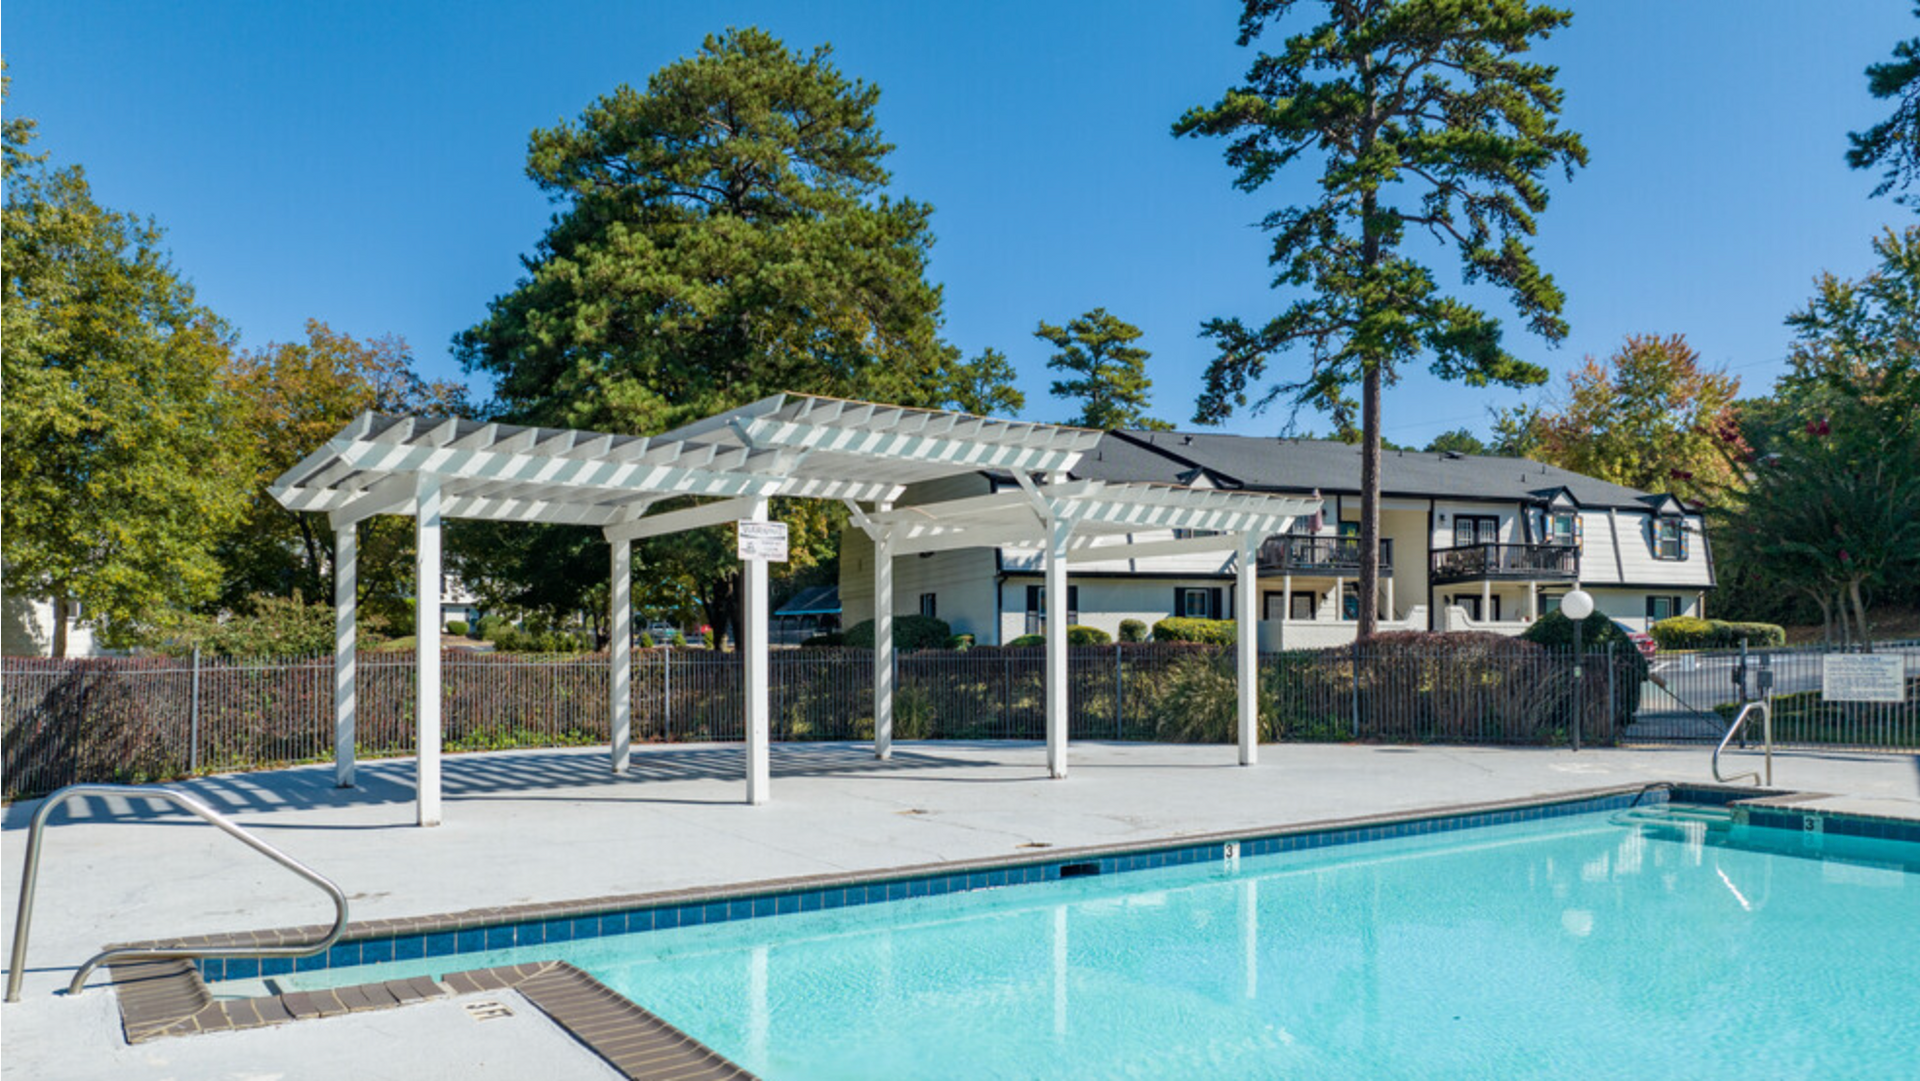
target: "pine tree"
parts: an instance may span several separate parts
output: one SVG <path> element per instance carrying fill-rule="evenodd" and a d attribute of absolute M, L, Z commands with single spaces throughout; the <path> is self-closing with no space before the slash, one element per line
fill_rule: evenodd
<path fill-rule="evenodd" d="M 1048 368 L 1074 377 L 1053 382 L 1050 391 L 1053 396 L 1082 403 L 1079 413 L 1064 423 L 1094 429 L 1166 429 L 1169 425 L 1146 415 L 1151 384 L 1143 368 L 1151 352 L 1134 344 L 1143 332 L 1100 307 L 1081 315 L 1062 326 L 1040 322 L 1034 336 L 1053 345 L 1058 350 L 1048 361 Z"/>

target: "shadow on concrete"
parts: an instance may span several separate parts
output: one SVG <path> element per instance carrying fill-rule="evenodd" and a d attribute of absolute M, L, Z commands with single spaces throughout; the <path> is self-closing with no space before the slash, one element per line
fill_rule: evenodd
<path fill-rule="evenodd" d="M 602 802 L 661 802 L 715 804 L 738 802 L 739 795 L 724 794 L 708 799 L 654 796 L 648 787 L 666 782 L 731 781 L 745 785 L 745 745 L 636 745 L 627 774 L 612 775 L 605 748 L 532 750 L 448 755 L 442 758 L 442 794 L 446 802 L 551 795 Z M 331 764 L 196 778 L 171 784 L 198 796 L 222 813 L 242 817 L 279 812 L 413 803 L 415 759 L 395 758 L 360 762 L 354 788 L 337 788 Z M 770 747 L 770 768 L 773 778 L 871 773 L 897 775 L 925 769 L 983 765 L 976 759 L 961 759 L 896 746 L 889 760 L 876 759 L 870 744 L 788 743 Z M 113 821 L 198 822 L 191 815 L 162 800 L 133 797 L 90 797 L 69 802 L 55 812 L 49 824 Z M 41 800 L 20 800 L 5 809 L 3 829 L 25 831 Z M 411 823 L 327 824 L 301 823 L 300 829 L 411 829 Z M 249 821 L 249 827 L 274 828 L 271 822 Z"/>

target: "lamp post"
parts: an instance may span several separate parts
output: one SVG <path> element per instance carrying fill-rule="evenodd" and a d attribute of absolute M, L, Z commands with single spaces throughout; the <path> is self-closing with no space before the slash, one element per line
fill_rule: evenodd
<path fill-rule="evenodd" d="M 1574 716 L 1571 731 L 1571 747 L 1576 753 L 1579 749 L 1584 695 L 1583 671 L 1582 660 L 1584 623 L 1594 610 L 1593 597 L 1583 590 L 1575 589 L 1563 598 L 1561 604 L 1561 612 L 1574 622 L 1574 657 L 1573 672 L 1575 689 Z"/>

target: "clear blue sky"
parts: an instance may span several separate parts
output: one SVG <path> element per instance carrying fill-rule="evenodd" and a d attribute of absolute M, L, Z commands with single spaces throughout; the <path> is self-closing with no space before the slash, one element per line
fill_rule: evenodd
<path fill-rule="evenodd" d="M 1072 408 L 1047 397 L 1046 349 L 1030 331 L 1101 304 L 1145 329 L 1158 414 L 1186 424 L 1209 353 L 1195 330 L 1213 314 L 1263 318 L 1281 299 L 1266 288 L 1265 238 L 1250 225 L 1285 193 L 1234 191 L 1216 144 L 1170 138 L 1171 121 L 1239 80 L 1252 53 L 1233 44 L 1237 5 L 1225 2 L 955 3 L 108 3 L 91 0 L 10 0 L 0 23 L 14 87 L 9 111 L 39 120 L 43 150 L 87 168 L 103 203 L 157 216 L 178 265 L 251 346 L 296 337 L 308 316 L 358 335 L 404 335 L 428 375 L 460 378 L 447 342 L 512 285 L 550 210 L 522 172 L 528 132 L 576 115 L 594 98 L 695 50 L 704 34 L 732 25 L 762 25 L 796 48 L 831 41 L 842 71 L 878 84 L 897 191 L 935 206 L 933 278 L 946 286 L 948 338 L 970 353 L 995 345 L 1015 361 L 1033 419 L 1058 419 Z M 1562 69 L 1567 124 L 1586 135 L 1593 165 L 1556 191 L 1537 249 L 1568 295 L 1572 337 L 1554 350 L 1512 328 L 1509 345 L 1558 372 L 1636 332 L 1684 332 L 1705 357 L 1763 392 L 1783 365 L 1783 316 L 1806 300 L 1816 272 L 1864 273 L 1877 230 L 1914 219 L 1844 165 L 1845 136 L 1886 112 L 1865 93 L 1862 69 L 1920 30 L 1906 0 L 1574 0 L 1575 23 L 1544 50 Z M 1387 395 L 1386 435 L 1416 445 L 1452 426 L 1485 430 L 1487 407 L 1520 401 L 1523 393 L 1459 388 L 1415 371 Z M 1285 417 L 1236 418 L 1234 431 L 1273 432 Z"/>

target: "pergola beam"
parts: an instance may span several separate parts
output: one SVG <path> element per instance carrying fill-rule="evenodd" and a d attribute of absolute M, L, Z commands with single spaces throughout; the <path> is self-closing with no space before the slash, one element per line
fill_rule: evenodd
<path fill-rule="evenodd" d="M 632 540 L 709 527 L 749 518 L 759 509 L 764 509 L 765 499 L 758 497 L 743 497 L 701 505 L 630 520 L 607 526 L 602 531 L 609 540 Z"/>

